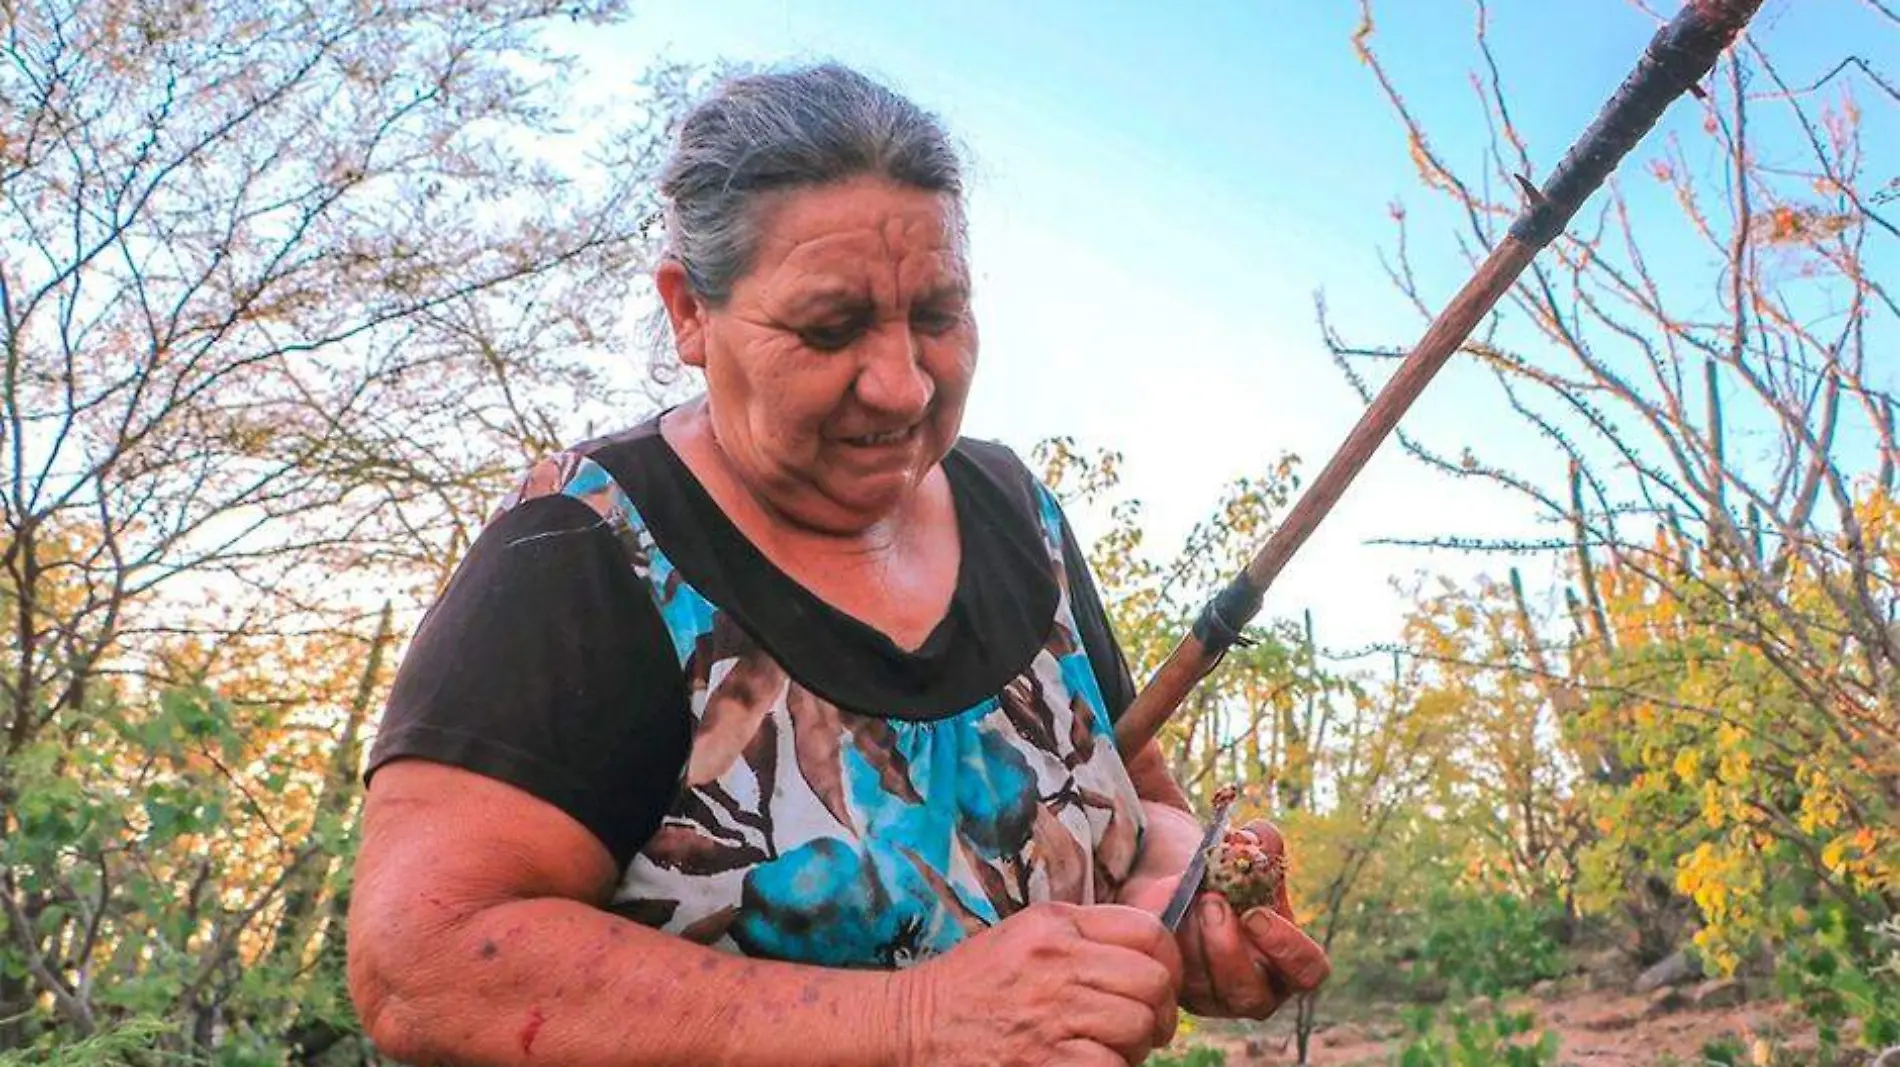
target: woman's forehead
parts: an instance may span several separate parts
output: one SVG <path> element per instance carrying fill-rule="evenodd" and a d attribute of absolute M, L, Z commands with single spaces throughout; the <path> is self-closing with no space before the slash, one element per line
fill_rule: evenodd
<path fill-rule="evenodd" d="M 949 196 L 881 182 L 853 182 L 788 193 L 768 214 L 755 257 L 755 271 L 774 288 L 842 285 L 860 289 L 883 275 L 904 286 L 941 283 L 947 275 L 962 275 L 962 243 L 956 206 Z"/>

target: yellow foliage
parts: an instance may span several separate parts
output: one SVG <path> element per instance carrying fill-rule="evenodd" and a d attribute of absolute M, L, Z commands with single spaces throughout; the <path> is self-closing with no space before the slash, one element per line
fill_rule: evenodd
<path fill-rule="evenodd" d="M 1698 780 L 1700 767 L 1700 756 L 1693 748 L 1685 748 L 1678 753 L 1674 764 L 1675 774 L 1686 784 L 1694 785 Z"/>

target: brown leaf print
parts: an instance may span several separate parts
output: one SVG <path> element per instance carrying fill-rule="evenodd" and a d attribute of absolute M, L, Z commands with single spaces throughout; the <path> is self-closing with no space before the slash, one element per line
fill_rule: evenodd
<path fill-rule="evenodd" d="M 1044 529 L 1044 545 L 1049 554 L 1053 575 L 1059 588 L 1065 590 L 1069 588 L 1067 572 L 1067 559 L 1059 539 L 1059 535 L 1050 530 L 1045 522 Z"/>
<path fill-rule="evenodd" d="M 899 850 L 931 887 L 966 935 L 974 935 L 987 927 L 987 922 L 967 906 L 953 887 L 939 873 L 907 847 L 897 846 Z"/>
<path fill-rule="evenodd" d="M 1046 807 L 1038 805 L 1032 840 L 1035 862 L 1041 865 L 1047 873 L 1049 899 L 1060 902 L 1082 903 L 1089 867 L 1080 843 L 1055 814 Z"/>
<path fill-rule="evenodd" d="M 710 875 L 734 870 L 762 862 L 766 858 L 763 852 L 753 846 L 728 844 L 706 835 L 695 828 L 673 824 L 662 826 L 642 852 L 657 866 L 690 875 Z"/>
<path fill-rule="evenodd" d="M 1045 645 L 1046 650 L 1058 658 L 1066 657 L 1078 651 L 1083 647 L 1074 632 L 1059 618 L 1052 627 Z"/>
<path fill-rule="evenodd" d="M 863 716 L 854 718 L 851 733 L 855 747 L 878 772 L 880 785 L 885 792 L 913 804 L 921 804 L 922 800 L 910 779 L 908 763 L 898 747 L 896 731 L 888 721 L 880 718 Z"/>
<path fill-rule="evenodd" d="M 709 695 L 696 729 L 688 774 L 688 785 L 696 787 L 715 780 L 727 772 L 752 741 L 763 720 L 769 715 L 786 683 L 786 674 L 778 664 L 760 650 L 739 657 Z"/>
<path fill-rule="evenodd" d="M 678 909 L 680 902 L 676 900 L 645 898 L 624 901 L 614 904 L 610 909 L 616 914 L 641 925 L 658 928 L 664 926 Z"/>
<path fill-rule="evenodd" d="M 687 671 L 691 688 L 696 692 L 708 688 L 711 668 L 726 659 L 742 657 L 754 651 L 757 643 L 724 612 L 714 614 L 712 629 L 696 637 L 693 651 L 689 654 Z"/>
<path fill-rule="evenodd" d="M 612 528 L 616 538 L 633 570 L 643 576 L 649 572 L 651 563 L 647 548 L 635 531 L 623 521 L 616 521 Z"/>
<path fill-rule="evenodd" d="M 739 915 L 739 909 L 734 906 L 728 906 L 712 913 L 688 925 L 679 932 L 683 939 L 704 945 L 710 945 L 722 938 Z"/>
<path fill-rule="evenodd" d="M 536 463 L 521 482 L 518 497 L 523 500 L 555 493 L 570 479 L 579 465 L 579 456 L 573 453 L 563 452 L 545 458 Z"/>
<path fill-rule="evenodd" d="M 995 910 L 999 918 L 1006 918 L 1026 905 L 1010 891 L 1010 879 L 997 867 L 966 849 L 966 853 L 989 902 Z"/>
<path fill-rule="evenodd" d="M 1084 805 L 1108 811 L 1111 817 L 1094 848 L 1094 864 L 1103 892 L 1114 892 L 1134 863 L 1138 846 L 1136 825 L 1129 813 L 1119 808 L 1113 799 L 1086 789 L 1079 789 L 1078 794 Z"/>
<path fill-rule="evenodd" d="M 770 830 L 770 814 L 771 800 L 775 791 L 778 754 L 778 719 L 769 715 L 762 723 L 744 753 L 744 757 L 753 771 L 757 783 L 758 795 L 757 807 L 763 829 Z"/>
<path fill-rule="evenodd" d="M 1081 695 L 1073 695 L 1069 704 L 1072 717 L 1070 735 L 1072 749 L 1068 765 L 1073 768 L 1089 762 L 1093 757 L 1095 745 L 1094 713 L 1090 704 Z"/>
<path fill-rule="evenodd" d="M 794 753 L 800 772 L 821 803 L 848 831 L 857 832 L 850 818 L 842 776 L 841 743 L 841 723 L 838 708 L 792 682 L 787 689 L 786 702 L 794 733 Z"/>
<path fill-rule="evenodd" d="M 715 785 L 682 791 L 677 798 L 673 814 L 692 824 L 696 831 L 735 844 L 744 844 L 744 834 L 738 829 L 724 825 L 720 817 L 708 800 L 719 803 L 729 815 L 737 816 L 732 803 Z"/>
<path fill-rule="evenodd" d="M 984 890 L 986 898 L 1000 918 L 1006 917 L 1022 906 L 1009 894 L 1007 880 L 991 867 L 970 842 L 959 834 L 954 838 L 956 847 Z"/>
<path fill-rule="evenodd" d="M 715 781 L 683 796 L 690 797 L 702 796 L 716 804 L 733 822 L 760 832 L 767 848 L 771 847 L 769 822 L 740 804 L 720 783 Z M 739 831 L 719 826 L 710 806 L 702 803 L 696 805 L 698 812 L 704 812 L 704 817 L 682 805 L 679 813 L 699 823 L 717 836 L 731 838 L 738 841 L 746 840 Z"/>
<path fill-rule="evenodd" d="M 1032 673 L 1026 673 L 1011 680 L 1002 690 L 999 700 L 1006 716 L 1021 736 L 1038 750 L 1053 753 L 1058 751 L 1051 711 L 1043 701 L 1042 686 Z"/>

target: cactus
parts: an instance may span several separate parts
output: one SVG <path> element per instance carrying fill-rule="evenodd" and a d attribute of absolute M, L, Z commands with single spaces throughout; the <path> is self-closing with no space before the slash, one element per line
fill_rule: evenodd
<path fill-rule="evenodd" d="M 1589 617 L 1592 623 L 1595 636 L 1606 651 L 1611 647 L 1610 627 L 1597 584 L 1594 565 L 1588 547 L 1585 515 L 1582 473 L 1580 464 L 1573 458 L 1570 464 L 1570 483 L 1574 548 L 1577 559 L 1580 579 L 1590 610 Z"/>
<path fill-rule="evenodd" d="M 1712 357 L 1705 361 L 1705 381 L 1709 428 L 1709 446 L 1711 459 L 1710 484 L 1716 508 L 1724 508 L 1724 483 L 1726 476 L 1725 453 L 1725 439 L 1716 362 Z"/>
<path fill-rule="evenodd" d="M 1579 644 L 1588 637 L 1589 631 L 1585 608 L 1574 587 L 1566 586 L 1564 593 L 1566 609 L 1571 619 L 1576 640 Z"/>
<path fill-rule="evenodd" d="M 1695 577 L 1695 542 L 1691 539 L 1682 525 L 1674 504 L 1665 509 L 1668 529 L 1674 534 L 1673 546 L 1677 555 L 1675 571 L 1678 578 L 1687 579 Z M 1711 523 L 1709 528 L 1713 534 L 1715 528 Z"/>
<path fill-rule="evenodd" d="M 1882 457 L 1876 480 L 1883 495 L 1891 495 L 1894 490 L 1895 463 L 1896 443 L 1896 427 L 1895 404 L 1892 396 L 1887 396 L 1883 404 L 1884 440 L 1886 447 L 1882 449 Z"/>
<path fill-rule="evenodd" d="M 1284 879 L 1285 865 L 1284 855 L 1267 851 L 1255 833 L 1248 829 L 1228 830 L 1209 850 L 1205 879 L 1206 888 L 1221 894 L 1239 912 L 1245 912 L 1255 907 L 1272 904 Z"/>

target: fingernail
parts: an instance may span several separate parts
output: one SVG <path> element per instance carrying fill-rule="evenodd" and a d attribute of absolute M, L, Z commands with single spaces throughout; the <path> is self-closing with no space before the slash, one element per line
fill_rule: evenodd
<path fill-rule="evenodd" d="M 1227 904 L 1223 899 L 1217 896 L 1210 896 L 1204 900 L 1201 906 L 1203 921 L 1208 927 L 1217 927 L 1225 923 L 1227 918 Z"/>
<path fill-rule="evenodd" d="M 1276 917 L 1269 908 L 1255 908 L 1241 918 L 1247 930 L 1257 938 L 1264 939 L 1277 934 Z"/>

